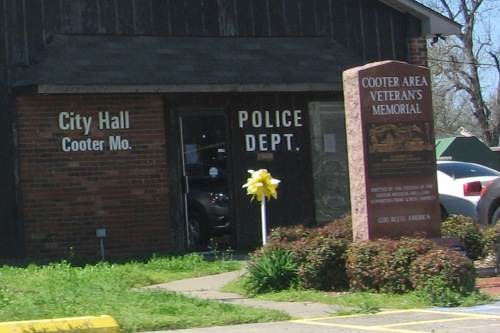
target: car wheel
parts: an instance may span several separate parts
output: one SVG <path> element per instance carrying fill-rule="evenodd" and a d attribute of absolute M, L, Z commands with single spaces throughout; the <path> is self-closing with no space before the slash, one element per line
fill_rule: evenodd
<path fill-rule="evenodd" d="M 493 225 L 497 224 L 499 219 L 500 219 L 500 207 L 498 207 L 495 211 L 490 222 L 491 225 Z"/>
<path fill-rule="evenodd" d="M 205 233 L 205 229 L 206 223 L 202 215 L 196 212 L 188 212 L 188 247 L 190 250 L 194 250 L 203 245 L 203 241 L 205 240 L 207 236 Z"/>

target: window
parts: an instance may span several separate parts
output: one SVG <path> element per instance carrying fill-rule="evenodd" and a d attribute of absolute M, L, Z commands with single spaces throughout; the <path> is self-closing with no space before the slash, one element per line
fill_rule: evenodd
<path fill-rule="evenodd" d="M 311 143 L 315 201 L 316 219 L 319 224 L 331 222 L 333 220 L 342 216 L 350 211 L 350 197 L 347 152 L 345 118 L 343 103 L 339 102 L 313 102 L 309 103 Z"/>
<path fill-rule="evenodd" d="M 476 164 L 466 163 L 443 162 L 441 163 L 438 162 L 437 169 L 442 172 L 455 179 L 459 179 L 472 177 L 493 176 L 499 176 L 499 173 L 494 170 Z"/>

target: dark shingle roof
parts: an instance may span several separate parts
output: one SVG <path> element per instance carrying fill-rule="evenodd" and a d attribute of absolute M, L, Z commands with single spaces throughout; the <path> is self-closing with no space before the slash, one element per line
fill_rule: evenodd
<path fill-rule="evenodd" d="M 90 36 L 56 35 L 34 64 L 18 71 L 14 76 L 13 87 L 36 86 L 39 93 L 49 89 L 56 90 L 60 87 L 65 87 L 65 92 L 71 92 L 71 87 L 98 86 L 114 86 L 126 91 L 126 85 L 145 92 L 148 88 L 152 91 L 175 91 L 174 87 L 195 86 L 199 88 L 211 86 L 210 90 L 215 91 L 217 86 L 227 90 L 231 86 L 243 87 L 248 86 L 267 86 L 266 90 L 272 90 L 269 86 L 279 86 L 285 89 L 294 85 L 328 88 L 334 86 L 341 87 L 342 71 L 362 64 L 362 60 L 331 38 L 309 37 L 284 38 L 280 37 L 169 37 L 135 36 Z"/>

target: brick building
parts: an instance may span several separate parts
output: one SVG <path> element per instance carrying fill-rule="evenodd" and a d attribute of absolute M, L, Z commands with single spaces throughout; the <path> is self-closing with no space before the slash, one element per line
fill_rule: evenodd
<path fill-rule="evenodd" d="M 154 0 L 146 2 L 135 0 L 7 0 L 0 3 L 4 23 L 0 27 L 0 257 L 20 257 L 46 259 L 63 258 L 71 253 L 88 258 L 99 258 L 103 243 L 108 258 L 131 258 L 158 252 L 181 253 L 191 249 L 198 231 L 205 235 L 206 216 L 194 210 L 198 192 L 217 206 L 212 216 L 233 248 L 250 249 L 260 244 L 259 210 L 242 189 L 250 169 L 266 168 L 280 181 L 279 198 L 268 205 L 269 227 L 301 224 L 311 226 L 326 222 L 349 212 L 349 198 L 341 74 L 345 69 L 379 60 L 393 59 L 426 66 L 426 39 L 459 33 L 461 27 L 412 0 Z M 201 189 L 193 186 L 200 180 Z"/>

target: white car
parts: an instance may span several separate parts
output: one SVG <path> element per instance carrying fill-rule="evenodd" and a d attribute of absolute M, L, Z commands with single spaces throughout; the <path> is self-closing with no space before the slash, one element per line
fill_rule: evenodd
<path fill-rule="evenodd" d="M 490 182 L 500 176 L 500 172 L 490 168 L 477 164 L 465 162 L 453 161 L 437 161 L 437 179 L 441 210 L 442 220 L 452 214 L 474 217 L 477 215 L 476 207 L 480 196 L 481 190 Z"/>

